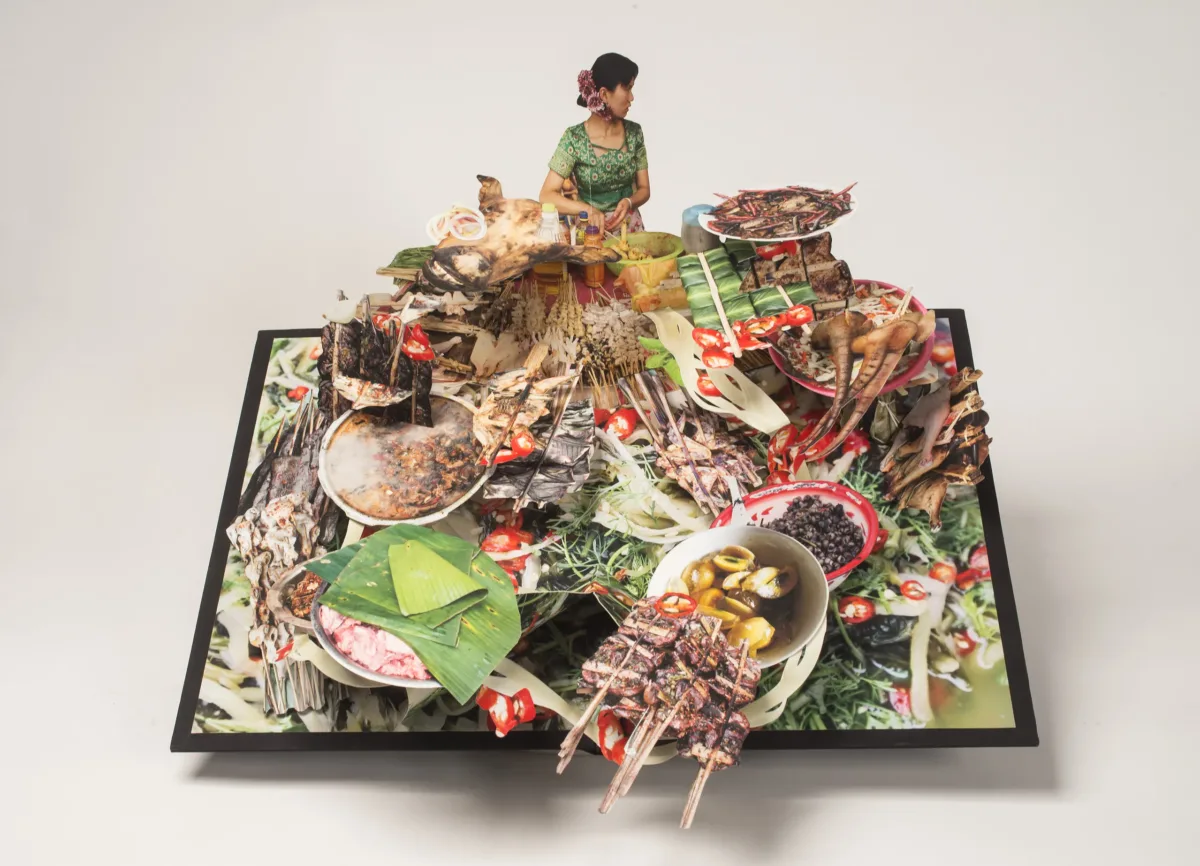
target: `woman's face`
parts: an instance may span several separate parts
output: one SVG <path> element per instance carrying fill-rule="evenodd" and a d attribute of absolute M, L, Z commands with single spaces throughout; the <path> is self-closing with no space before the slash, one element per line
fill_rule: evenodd
<path fill-rule="evenodd" d="M 626 117 L 634 100 L 633 89 L 636 79 L 627 85 L 618 85 L 613 91 L 602 87 L 601 96 L 606 102 L 614 117 L 622 119 Z"/>

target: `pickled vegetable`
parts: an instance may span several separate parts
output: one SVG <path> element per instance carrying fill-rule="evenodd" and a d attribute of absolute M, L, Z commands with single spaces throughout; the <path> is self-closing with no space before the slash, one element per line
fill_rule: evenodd
<path fill-rule="evenodd" d="M 758 651 L 769 646 L 774 637 L 775 629 L 765 618 L 758 617 L 741 621 L 731 628 L 728 638 L 732 644 L 748 643 L 750 654 L 755 656 Z"/>
<path fill-rule="evenodd" d="M 745 571 L 751 568 L 753 564 L 753 559 L 727 555 L 723 553 L 716 556 L 712 559 L 712 564 L 723 571 L 729 573 Z"/>
<path fill-rule="evenodd" d="M 746 571 L 741 571 L 725 576 L 722 583 L 721 588 L 727 591 L 740 589 L 744 579 L 749 576 L 750 572 Z"/>
<path fill-rule="evenodd" d="M 715 580 L 716 573 L 712 562 L 702 560 L 690 564 L 684 572 L 683 579 L 690 592 L 697 595 L 712 586 Z"/>
<path fill-rule="evenodd" d="M 743 624 L 741 619 L 737 615 L 725 610 L 713 607 L 700 606 L 699 609 L 702 615 L 715 618 L 721 621 L 721 626 L 722 630 L 727 630 Z"/>

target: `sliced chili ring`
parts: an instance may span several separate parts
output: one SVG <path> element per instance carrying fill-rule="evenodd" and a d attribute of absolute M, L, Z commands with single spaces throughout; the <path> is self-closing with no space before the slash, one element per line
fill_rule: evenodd
<path fill-rule="evenodd" d="M 670 592 L 662 595 L 655 601 L 654 606 L 657 613 L 672 618 L 676 618 L 688 615 L 695 611 L 698 606 L 697 599 L 685 594 L 676 592 Z"/>

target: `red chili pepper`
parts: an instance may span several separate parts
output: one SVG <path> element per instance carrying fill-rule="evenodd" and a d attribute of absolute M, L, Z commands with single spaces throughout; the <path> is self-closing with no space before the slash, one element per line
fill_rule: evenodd
<path fill-rule="evenodd" d="M 298 386 L 286 392 L 288 397 L 288 398 L 294 401 L 298 401 L 300 400 L 309 393 L 309 388 L 305 386 Z"/>
<path fill-rule="evenodd" d="M 284 660 L 294 647 L 294 640 L 290 641 L 278 650 L 274 661 L 278 663 Z"/>
<path fill-rule="evenodd" d="M 943 364 L 955 360 L 955 353 L 952 343 L 944 342 L 939 342 L 934 345 L 931 356 L 933 361 L 938 364 Z"/>
<path fill-rule="evenodd" d="M 710 377 L 706 374 L 700 372 L 697 379 L 697 390 L 700 394 L 711 397 L 723 397 L 722 393 Z"/>
<path fill-rule="evenodd" d="M 402 349 L 406 355 L 414 360 L 423 361 L 432 360 L 435 356 L 428 337 L 419 325 L 414 324 L 408 327 L 402 346 Z"/>
<path fill-rule="evenodd" d="M 860 456 L 867 453 L 870 449 L 870 443 L 866 434 L 859 430 L 855 430 L 850 433 L 844 441 L 842 448 L 842 454 L 852 453 Z"/>
<path fill-rule="evenodd" d="M 978 645 L 976 640 L 966 631 L 961 630 L 952 632 L 952 637 L 956 652 L 960 656 L 964 656 L 970 654 Z"/>
<path fill-rule="evenodd" d="M 525 723 L 533 721 L 536 718 L 537 710 L 528 687 L 515 693 L 512 697 L 515 715 L 519 723 Z"/>
<path fill-rule="evenodd" d="M 919 601 L 927 598 L 927 592 L 918 581 L 914 580 L 903 581 L 901 588 L 901 594 L 906 598 Z"/>
<path fill-rule="evenodd" d="M 796 407 L 796 400 L 795 395 L 792 389 L 789 387 L 774 401 L 785 414 L 790 414 Z"/>
<path fill-rule="evenodd" d="M 654 607 L 659 614 L 673 618 L 687 615 L 697 609 L 697 601 L 693 597 L 681 593 L 672 592 L 664 594 L 655 600 Z"/>
<path fill-rule="evenodd" d="M 481 688 L 476 700 L 477 705 L 487 712 L 493 729 L 498 737 L 503 737 L 517 725 L 517 720 L 512 699 L 485 686 Z"/>
<path fill-rule="evenodd" d="M 488 535 L 481 545 L 483 551 L 491 553 L 507 553 L 518 549 L 522 543 L 532 543 L 533 539 L 532 533 L 516 529 L 512 527 L 503 527 L 495 530 Z"/>
<path fill-rule="evenodd" d="M 629 736 L 632 730 L 632 725 L 628 721 L 617 716 L 612 709 L 607 707 L 601 710 L 597 720 L 599 732 L 599 746 L 603 757 L 618 764 L 623 763 L 625 755 L 625 747 Z"/>
<path fill-rule="evenodd" d="M 702 363 L 705 367 L 714 369 L 734 366 L 735 361 L 731 353 L 721 349 L 707 349 L 702 354 L 701 359 Z"/>
<path fill-rule="evenodd" d="M 958 371 L 958 367 L 956 361 L 952 360 L 943 365 L 943 369 L 948 375 L 952 377 L 956 375 Z"/>
<path fill-rule="evenodd" d="M 781 327 L 782 323 L 778 316 L 768 315 L 758 318 L 747 320 L 744 327 L 746 332 L 756 337 L 761 337 L 768 336 L 774 333 Z"/>
<path fill-rule="evenodd" d="M 858 624 L 869 620 L 875 616 L 875 606 L 872 601 L 858 596 L 847 596 L 840 601 L 838 607 L 839 613 L 844 621 L 849 624 Z"/>
<path fill-rule="evenodd" d="M 321 356 L 323 351 L 322 347 L 320 343 L 318 343 L 311 349 L 308 355 L 310 360 L 317 360 Z"/>
<path fill-rule="evenodd" d="M 772 472 L 768 475 L 764 483 L 764 486 L 787 483 L 792 480 L 792 476 L 787 472 L 781 470 Z"/>
<path fill-rule="evenodd" d="M 434 359 L 435 355 L 431 347 L 422 344 L 414 340 L 408 339 L 403 342 L 402 349 L 406 356 L 417 361 L 429 361 Z"/>
<path fill-rule="evenodd" d="M 596 407 L 594 410 L 594 418 L 595 426 L 602 427 L 612 415 L 612 411 L 604 408 Z"/>
<path fill-rule="evenodd" d="M 536 440 L 527 428 L 519 427 L 514 429 L 512 437 L 510 441 L 510 447 L 514 455 L 518 457 L 526 456 L 530 454 L 535 450 L 536 444 Z"/>
<path fill-rule="evenodd" d="M 692 332 L 692 337 L 695 343 L 704 349 L 721 348 L 727 348 L 728 342 L 725 336 L 716 330 L 707 328 L 695 327 Z"/>
<path fill-rule="evenodd" d="M 968 563 L 971 568 L 977 571 L 982 578 L 990 578 L 991 574 L 986 544 L 982 544 L 973 551 L 970 555 Z"/>
<path fill-rule="evenodd" d="M 746 322 L 738 321 L 733 323 L 732 327 L 739 346 L 740 348 L 749 350 L 754 349 L 766 348 L 767 344 L 759 340 L 758 337 L 749 330 Z"/>
<path fill-rule="evenodd" d="M 633 433 L 639 420 L 636 411 L 631 408 L 624 408 L 612 413 L 604 426 L 604 431 L 622 440 L 629 438 Z"/>
<path fill-rule="evenodd" d="M 904 687 L 897 687 L 889 692 L 889 701 L 893 709 L 901 715 L 907 717 L 911 715 L 911 698 L 909 689 Z"/>
<path fill-rule="evenodd" d="M 824 436 L 808 449 L 804 453 L 803 458 L 812 459 L 831 445 L 835 440 L 838 434 L 836 430 Z"/>
<path fill-rule="evenodd" d="M 583 592 L 586 593 L 602 595 L 609 595 L 610 593 L 609 589 L 600 583 L 593 581 L 584 588 Z"/>
<path fill-rule="evenodd" d="M 798 242 L 794 240 L 781 242 L 777 244 L 759 247 L 756 251 L 759 256 L 765 259 L 772 259 L 782 254 L 798 255 L 799 251 Z"/>
<path fill-rule="evenodd" d="M 784 314 L 784 320 L 786 325 L 790 327 L 799 327 L 814 320 L 814 315 L 811 307 L 803 304 L 797 304 L 788 309 Z"/>
<path fill-rule="evenodd" d="M 958 574 L 955 580 L 955 586 L 961 591 L 965 592 L 981 581 L 981 577 L 978 571 L 974 569 L 966 569 Z"/>
<path fill-rule="evenodd" d="M 781 456 L 786 454 L 790 448 L 798 442 L 800 438 L 800 434 L 794 425 L 789 424 L 781 428 L 774 433 L 768 443 L 768 453 L 773 452 Z"/>
<path fill-rule="evenodd" d="M 883 549 L 887 542 L 889 535 L 888 530 L 881 527 L 878 531 L 878 534 L 874 545 L 872 549 L 872 554 L 877 553 Z"/>
<path fill-rule="evenodd" d="M 928 576 L 944 583 L 949 583 L 954 581 L 957 575 L 957 570 L 953 564 L 948 562 L 939 562 L 934 564 L 929 568 Z"/>

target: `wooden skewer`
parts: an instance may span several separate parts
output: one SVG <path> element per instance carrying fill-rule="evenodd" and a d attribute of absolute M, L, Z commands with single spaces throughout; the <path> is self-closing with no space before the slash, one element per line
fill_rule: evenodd
<path fill-rule="evenodd" d="M 906 312 L 914 291 L 911 287 L 905 294 L 896 311 L 896 316 L 898 317 L 902 315 Z"/>
<path fill-rule="evenodd" d="M 606 696 L 613 683 L 641 644 L 641 636 L 644 630 L 639 630 L 639 635 L 611 676 L 597 692 L 577 723 L 568 733 L 560 749 L 559 755 L 561 759 L 556 771 L 559 775 L 565 770 L 578 746 L 592 717 Z M 645 628 L 647 629 L 655 625 L 663 618 L 658 613 Z"/>
<path fill-rule="evenodd" d="M 690 675 L 683 693 L 664 718 L 655 725 L 647 738 L 638 740 L 636 747 L 631 741 L 627 746 L 626 758 L 632 754 L 633 758 L 628 767 L 623 764 L 619 774 L 621 780 L 617 788 L 617 797 L 624 797 L 630 790 L 649 754 L 676 716 L 688 697 L 688 693 L 695 681 L 695 671 L 685 669 Z M 711 630 L 708 634 L 709 649 L 715 645 L 720 634 L 719 622 L 712 620 Z M 706 627 L 702 618 L 701 627 Z"/>
<path fill-rule="evenodd" d="M 620 795 L 621 784 L 634 763 L 647 738 L 647 733 L 656 726 L 656 719 L 658 707 L 647 710 L 642 716 L 626 743 L 626 751 L 622 762 L 612 779 L 599 808 L 600 813 L 606 814 Z"/>
<path fill-rule="evenodd" d="M 735 358 L 740 358 L 742 353 L 740 346 L 726 315 L 723 303 L 720 297 L 716 283 L 713 277 L 705 254 L 701 252 L 698 257 L 723 327 L 730 348 Z"/>
<path fill-rule="evenodd" d="M 713 752 L 704 766 L 698 774 L 690 791 L 680 825 L 682 829 L 688 829 L 692 824 L 703 790 L 715 764 L 715 755 L 720 746 L 720 736 L 718 736 Z M 720 730 L 722 734 L 734 709 L 749 653 L 749 642 L 745 641 L 742 645 L 742 651 L 739 663 L 738 672 L 731 691 L 731 695 Z"/>

